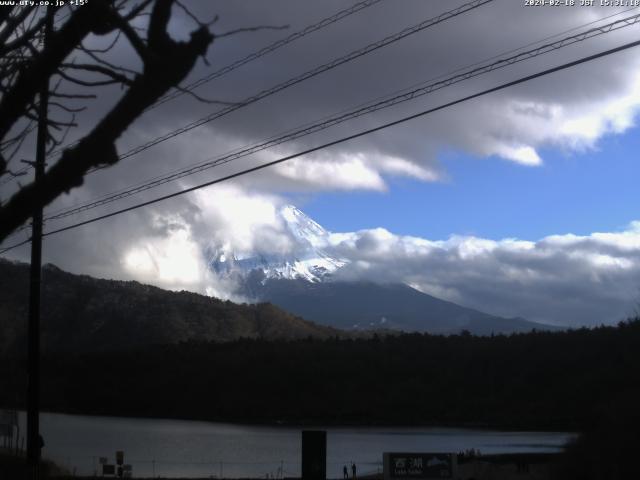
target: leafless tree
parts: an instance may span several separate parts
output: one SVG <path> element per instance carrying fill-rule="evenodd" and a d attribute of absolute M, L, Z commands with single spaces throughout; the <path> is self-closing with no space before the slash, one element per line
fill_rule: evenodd
<path fill-rule="evenodd" d="M 177 0 L 141 0 L 137 2 L 106 0 L 90 0 L 82 5 L 65 7 L 67 15 L 63 16 L 53 8 L 30 6 L 0 6 L 0 181 L 20 173 L 20 163 L 16 156 L 25 140 L 36 128 L 40 89 L 45 78 L 51 78 L 49 131 L 47 137 L 49 154 L 59 149 L 69 128 L 75 127 L 74 116 L 83 107 L 76 104 L 95 98 L 95 92 L 81 93 L 68 87 L 102 87 L 106 85 L 121 85 L 123 93 L 104 116 L 87 130 L 85 135 L 58 154 L 40 181 L 24 185 L 0 206 L 0 242 L 28 220 L 36 206 L 45 206 L 63 193 L 82 184 L 84 176 L 93 168 L 115 164 L 118 160 L 115 142 L 145 110 L 182 81 L 193 68 L 198 58 L 205 55 L 214 38 L 207 25 L 200 22 Z M 184 9 L 198 24 L 187 41 L 175 41 L 167 32 L 174 5 Z M 138 71 L 111 63 L 105 54 L 118 41 L 127 41 L 139 58 L 141 67 Z M 93 36 L 113 35 L 115 39 L 108 48 L 89 48 L 86 41 Z M 56 15 L 57 24 L 44 43 L 44 29 L 49 17 Z M 146 22 L 146 28 L 139 27 Z"/>

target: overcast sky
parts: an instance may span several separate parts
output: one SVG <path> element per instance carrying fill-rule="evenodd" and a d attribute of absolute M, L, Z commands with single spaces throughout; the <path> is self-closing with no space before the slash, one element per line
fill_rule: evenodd
<path fill-rule="evenodd" d="M 46 239 L 43 259 L 70 271 L 110 278 L 132 278 L 170 288 L 180 288 L 226 296 L 226 286 L 207 272 L 204 250 L 213 243 L 280 252 L 295 248 L 276 213 L 281 205 L 294 204 L 334 234 L 332 248 L 351 263 L 342 273 L 346 278 L 405 282 L 435 296 L 495 314 L 560 324 L 587 325 L 615 322 L 633 313 L 640 296 L 640 216 L 638 209 L 637 113 L 640 102 L 640 50 L 633 49 L 498 92 L 229 182 Z M 558 34 L 557 38 L 640 13 L 612 7 L 529 7 L 521 0 L 496 0 L 332 70 L 145 151 L 95 175 L 46 210 L 52 212 L 238 148 L 480 62 Z M 465 3 L 457 0 L 384 0 L 197 89 L 206 98 L 234 103 L 342 55 Z M 199 183 L 409 115 L 502 83 L 637 39 L 640 27 L 634 25 L 458 84 L 395 107 L 366 116 L 87 213 L 47 225 L 51 229 Z M 239 27 L 288 25 L 288 30 L 265 30 L 219 38 L 188 79 L 192 81 L 353 4 L 345 1 L 237 1 L 191 2 L 193 11 L 204 20 L 220 15 L 212 30 L 219 34 Z M 224 107 L 182 96 L 145 114 L 117 145 L 120 153 Z M 120 93 L 107 88 L 80 118 L 82 126 L 71 137 L 82 135 Z M 124 41 L 118 43 L 111 59 L 135 68 L 138 60 Z M 196 26 L 177 9 L 172 24 L 172 34 L 183 38 Z M 127 260 L 142 248 L 154 261 L 143 268 Z M 9 258 L 28 260 L 27 248 L 10 252 Z M 108 44 L 110 38 L 91 39 L 94 45 Z M 12 192 L 5 185 L 3 197 Z"/>

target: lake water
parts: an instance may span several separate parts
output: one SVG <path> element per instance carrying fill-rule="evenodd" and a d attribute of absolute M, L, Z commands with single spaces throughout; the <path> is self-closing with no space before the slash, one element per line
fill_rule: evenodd
<path fill-rule="evenodd" d="M 43 456 L 51 459 L 80 475 L 91 475 L 97 469 L 100 457 L 106 457 L 114 464 L 116 450 L 124 450 L 124 463 L 132 465 L 134 476 L 229 478 L 250 477 L 259 478 L 300 475 L 301 441 L 301 428 L 252 426 L 194 421 L 87 416 L 43 413 L 41 417 L 41 431 L 45 441 Z M 342 478 L 342 466 L 355 462 L 361 474 L 379 471 L 382 467 L 382 453 L 386 451 L 407 452 L 454 452 L 474 448 L 484 453 L 557 452 L 572 435 L 568 433 L 510 432 L 449 428 L 331 427 L 327 429 L 327 474 L 329 478 Z M 21 436 L 26 432 L 25 416 L 23 412 L 20 416 Z"/>

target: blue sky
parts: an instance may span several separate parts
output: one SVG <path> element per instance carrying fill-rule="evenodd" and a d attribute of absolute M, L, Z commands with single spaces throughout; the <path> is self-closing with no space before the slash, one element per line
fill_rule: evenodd
<path fill-rule="evenodd" d="M 631 221 L 640 219 L 638 210 L 640 169 L 637 153 L 640 149 L 640 128 L 635 127 L 619 135 L 609 135 L 599 141 L 596 148 L 580 152 L 549 148 L 539 151 L 545 163 L 538 167 L 524 166 L 495 157 L 482 159 L 455 152 L 443 153 L 440 158 L 450 179 L 444 182 L 428 183 L 407 179 L 388 180 L 389 190 L 383 193 L 372 191 L 325 193 L 311 197 L 301 208 L 325 228 L 337 232 L 382 227 L 401 235 L 412 235 L 432 239 L 444 239 L 453 234 L 473 235 L 493 239 L 513 237 L 534 241 L 548 235 L 570 233 L 585 235 L 598 231 L 616 231 L 625 228 Z"/>

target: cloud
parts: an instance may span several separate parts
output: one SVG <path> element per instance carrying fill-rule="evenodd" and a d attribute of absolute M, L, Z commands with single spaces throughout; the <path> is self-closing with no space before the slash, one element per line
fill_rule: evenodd
<path fill-rule="evenodd" d="M 615 232 L 597 232 L 582 236 L 570 234 L 551 235 L 535 241 L 510 238 L 496 240 L 469 236 L 454 235 L 443 241 L 395 234 L 383 228 L 329 234 L 320 247 L 335 257 L 347 262 L 336 274 L 337 279 L 406 283 L 426 293 L 490 313 L 510 317 L 518 316 L 541 322 L 575 326 L 617 322 L 633 314 L 640 295 L 640 222 L 633 222 L 625 229 Z M 284 201 L 279 197 L 245 193 L 234 186 L 198 195 L 193 201 L 198 210 L 187 222 L 178 218 L 159 218 L 155 237 L 144 236 L 133 241 L 122 257 L 124 268 L 132 277 L 171 288 L 185 288 L 234 299 L 236 284 L 229 278 L 216 278 L 207 268 L 207 252 L 221 248 L 241 256 L 264 255 L 297 256 L 305 247 L 288 229 L 278 212 Z"/>
<path fill-rule="evenodd" d="M 274 196 L 247 193 L 237 187 L 229 186 L 220 186 L 209 192 L 204 191 L 196 193 L 192 200 L 199 210 L 194 222 L 200 241 L 214 245 L 227 245 L 237 251 L 256 251 L 264 248 L 274 251 L 287 251 L 290 247 L 290 240 L 283 232 L 282 221 L 277 215 L 277 206 L 280 200 Z"/>
<path fill-rule="evenodd" d="M 374 279 L 385 282 L 403 282 L 432 295 L 503 316 L 521 316 L 531 320 L 557 324 L 578 325 L 594 325 L 618 321 L 632 315 L 640 294 L 640 229 L 635 221 L 626 230 L 579 236 L 570 234 L 549 236 L 534 242 L 515 239 L 490 240 L 471 236 L 453 236 L 443 241 L 432 241 L 420 238 L 395 235 L 383 229 L 369 230 L 331 236 L 335 253 L 353 260 L 337 274 L 345 280 Z"/>
<path fill-rule="evenodd" d="M 494 156 L 528 167 L 542 166 L 546 160 L 540 152 L 549 147 L 579 152 L 596 147 L 603 136 L 621 133 L 633 126 L 640 101 L 640 58 L 631 50 L 487 96 L 331 148 L 235 181 L 246 187 L 267 193 L 365 190 L 382 191 L 388 188 L 388 177 L 405 176 L 429 183 L 449 178 L 438 158 L 441 151 L 461 151 L 481 158 Z M 452 72 L 515 47 L 523 46 L 565 31 L 554 39 L 579 31 L 574 28 L 619 13 L 578 30 L 588 29 L 630 15 L 615 7 L 590 7 L 529 9 L 516 2 L 498 0 L 364 56 L 153 147 L 105 171 L 89 176 L 83 187 L 60 199 L 52 208 L 60 208 L 210 159 L 380 98 L 407 87 L 451 76 Z M 445 2 L 406 2 L 401 9 L 392 3 L 381 2 L 198 88 L 197 93 L 207 98 L 236 102 L 315 67 L 452 8 Z M 295 153 L 546 68 L 618 45 L 635 37 L 636 25 L 440 90 L 390 109 L 367 115 L 197 175 L 197 180 L 217 178 L 254 165 Z M 190 6 L 200 19 L 221 15 L 213 30 L 219 32 L 268 22 L 291 25 L 288 32 L 268 30 L 216 39 L 208 54 L 209 66 L 199 62 L 186 84 L 345 7 L 343 3 L 335 0 L 304 5 L 276 0 L 248 8 L 244 2 L 190 2 Z M 118 141 L 120 153 L 224 108 L 183 96 L 146 113 Z M 71 132 L 71 141 L 93 125 L 122 93 L 116 88 L 104 88 L 86 111 L 77 113 L 79 128 Z M 131 67 L 137 63 L 136 56 L 124 37 L 109 55 L 109 61 Z M 175 9 L 171 27 L 172 34 L 183 39 L 195 25 L 180 9 Z M 175 189 L 176 183 L 141 194 L 141 200 Z M 25 145 L 23 158 L 31 158 L 33 145 Z M 89 40 L 101 47 L 112 38 Z M 183 181 L 189 185 L 197 183 L 195 177 Z"/>
<path fill-rule="evenodd" d="M 618 134 L 633 126 L 640 99 L 640 58 L 632 50 L 459 105 L 261 173 L 246 182 L 266 192 L 352 190 L 385 190 L 387 177 L 401 175 L 428 182 L 447 178 L 437 154 L 442 151 L 460 151 L 480 157 L 496 156 L 531 168 L 545 163 L 540 151 L 546 147 L 559 147 L 573 152 L 597 147 L 598 141 L 608 134 Z M 100 182 L 90 180 L 77 195 L 82 199 L 210 158 L 315 121 L 431 79 L 448 77 L 452 71 L 491 57 L 509 48 L 522 46 L 571 29 L 623 11 L 617 7 L 590 7 L 529 9 L 516 2 L 498 0 L 374 52 L 152 148 L 100 175 Z M 236 102 L 356 49 L 451 8 L 446 2 L 409 2 L 400 7 L 382 2 L 199 88 L 197 93 L 207 98 Z M 446 88 L 394 108 L 359 118 L 219 168 L 211 176 L 221 175 L 315 146 L 531 73 L 612 47 L 634 38 L 637 27 L 633 26 Z M 279 0 L 248 8 L 244 2 L 214 3 L 193 2 L 191 7 L 199 18 L 221 17 L 214 30 L 221 32 L 243 25 L 290 24 L 290 32 L 269 30 L 217 39 L 208 53 L 211 67 L 199 63 L 186 84 L 345 7 L 342 2 L 330 1 L 302 6 Z M 145 114 L 118 142 L 121 152 L 219 110 L 222 106 L 202 103 L 186 95 Z M 78 115 L 79 132 L 93 124 L 120 93 L 115 89 L 105 89 L 95 105 Z M 175 9 L 172 33 L 181 38 L 195 26 L 179 9 Z M 123 39 L 108 59 L 131 67 L 135 57 Z M 628 13 L 584 27 L 589 28 L 624 17 Z"/>
<path fill-rule="evenodd" d="M 637 55 L 628 52 L 481 98 L 332 149 L 329 154 L 296 161 L 289 167 L 283 166 L 261 180 L 284 192 L 293 184 L 307 190 L 381 189 L 387 175 L 404 175 L 425 181 L 436 181 L 445 177 L 437 157 L 440 150 L 457 150 L 481 157 L 494 156 L 526 166 L 541 166 L 545 161 L 539 152 L 546 147 L 559 147 L 571 152 L 597 147 L 598 141 L 606 135 L 621 133 L 632 126 L 640 102 L 638 94 L 640 67 Z M 529 10 L 513 2 L 498 1 L 379 51 L 250 107 L 251 114 L 234 116 L 210 125 L 210 131 L 247 140 L 267 136 L 354 106 L 358 104 L 492 56 L 505 49 L 504 45 L 520 46 L 620 11 L 613 8 L 582 8 Z M 313 36 L 298 45 L 292 45 L 288 55 L 277 55 L 261 66 L 260 74 L 275 83 L 411 24 L 434 15 L 443 9 L 442 4 L 422 3 L 403 9 L 380 5 L 333 27 L 330 34 Z M 459 84 L 398 107 L 334 127 L 328 132 L 297 140 L 285 150 L 290 153 L 424 109 L 621 43 L 633 37 L 635 26 L 590 41 Z M 242 85 L 251 91 L 253 67 L 247 66 L 249 76 L 229 86 L 235 94 Z M 363 172 L 359 182 L 355 173 L 348 180 L 346 172 L 356 166 Z M 250 22 L 266 12 L 259 8 L 244 18 Z M 334 180 L 334 169 L 341 157 L 344 169 Z M 380 26 L 378 30 L 366 29 L 370 22 Z M 233 18 L 235 12 L 230 8 L 226 18 Z M 388 15 L 386 8 L 394 8 L 394 15 Z M 300 24 L 305 22 L 298 11 Z"/>
<path fill-rule="evenodd" d="M 156 217 L 155 222 L 155 230 L 160 232 L 160 235 L 147 236 L 137 240 L 134 246 L 125 251 L 122 260 L 124 269 L 143 282 L 159 283 L 173 289 L 183 288 L 187 289 L 196 287 L 206 273 L 206 263 L 202 257 L 201 250 L 192 237 L 190 226 L 180 218 L 166 218 Z"/>
<path fill-rule="evenodd" d="M 531 169 L 545 165 L 544 149 L 561 149 L 571 153 L 596 148 L 605 136 L 623 133 L 635 124 L 640 101 L 640 55 L 628 51 L 477 99 L 242 178 L 225 187 L 217 187 L 47 239 L 44 258 L 74 272 L 114 278 L 135 278 L 173 288 L 186 288 L 224 295 L 229 286 L 218 284 L 202 266 L 209 246 L 227 243 L 240 251 L 263 250 L 283 253 L 299 247 L 275 213 L 284 193 L 294 193 L 389 189 L 389 177 L 402 176 L 429 182 L 446 180 L 449 174 L 439 162 L 439 152 L 459 151 L 482 158 L 495 156 Z M 430 293 L 494 313 L 560 323 L 587 324 L 614 321 L 630 313 L 637 296 L 640 227 L 636 223 L 623 231 L 577 236 L 563 234 L 533 241 L 455 236 L 443 241 L 400 236 L 383 229 L 332 235 L 334 250 L 352 261 L 341 274 L 355 278 L 367 276 L 406 282 Z M 524 8 L 521 2 L 499 0 L 328 72 L 159 145 L 87 178 L 84 185 L 59 199 L 48 211 L 61 208 L 209 159 L 436 77 L 493 56 L 623 10 L 610 7 Z M 409 1 L 380 3 L 206 85 L 196 92 L 208 98 L 237 101 L 452 7 L 446 2 Z M 369 115 L 164 186 L 116 204 L 118 208 L 216 178 L 418 112 L 493 86 L 636 39 L 637 25 L 439 91 L 403 105 Z M 211 67 L 199 63 L 187 83 L 345 7 L 343 1 L 289 2 L 264 2 L 192 2 L 198 19 L 221 14 L 215 30 L 220 32 L 243 26 L 291 24 L 290 32 L 265 31 L 216 39 L 208 57 Z M 221 108 L 186 97 L 145 113 L 118 143 L 120 153 Z M 78 113 L 79 129 L 72 133 L 71 140 L 95 123 L 123 92 L 106 87 L 87 111 Z M 118 43 L 109 60 L 132 67 L 132 49 Z M 171 31 L 181 37 L 194 26 L 177 9 Z M 32 158 L 33 145 L 25 145 L 24 158 Z M 89 214 L 72 216 L 71 222 L 87 219 Z M 28 259 L 24 249 L 14 256 Z M 112 206 L 89 213 L 109 212 Z M 48 227 L 65 226 L 53 221 Z"/>
<path fill-rule="evenodd" d="M 236 294 L 237 286 L 231 279 L 219 278 L 209 270 L 203 239 L 195 237 L 192 227 L 180 217 L 170 218 L 157 216 L 155 235 L 145 235 L 133 240 L 120 257 L 121 275 L 148 284 L 152 284 L 166 289 L 195 291 L 199 293 L 224 299 L 230 299 L 238 302 L 247 301 L 244 297 Z"/>
<path fill-rule="evenodd" d="M 616 322 L 633 314 L 640 296 L 640 220 L 619 231 L 592 233 L 588 235 L 558 234 L 534 240 L 512 238 L 494 239 L 457 235 L 441 240 L 399 235 L 383 227 L 353 232 L 334 232 L 320 239 L 316 246 L 347 263 L 335 274 L 338 279 L 406 283 L 426 293 L 489 313 L 509 317 L 519 316 L 535 321 L 576 326 Z M 298 256 L 307 248 L 289 229 L 279 212 L 285 200 L 277 195 L 251 192 L 234 185 L 221 185 L 185 198 L 165 209 L 160 204 L 150 212 L 143 211 L 47 238 L 44 251 L 45 260 L 73 272 L 109 278 L 132 279 L 170 289 L 184 289 L 239 301 L 248 300 L 238 296 L 233 279 L 216 277 L 207 267 L 212 255 L 219 251 L 231 251 L 241 257 L 260 255 Z M 28 249 L 12 251 L 12 258 L 28 260 Z"/>
<path fill-rule="evenodd" d="M 302 160 L 296 159 L 276 167 L 277 174 L 291 181 L 291 185 L 298 189 L 356 190 L 361 189 L 382 191 L 386 189 L 385 183 L 381 175 L 373 166 L 369 165 L 363 153 L 354 155 L 336 155 L 327 160 L 326 155 L 321 155 L 312 160 Z M 405 169 L 403 173 L 409 171 Z"/>
<path fill-rule="evenodd" d="M 251 186 L 266 192 L 352 190 L 385 190 L 387 176 L 408 176 L 428 183 L 448 178 L 437 156 L 442 151 L 460 151 L 480 157 L 494 156 L 529 167 L 544 165 L 543 147 L 559 147 L 573 152 L 596 147 L 603 136 L 622 133 L 633 125 L 640 101 L 640 57 L 632 50 L 480 98 L 286 164 L 252 177 Z M 526 8 L 519 2 L 498 0 L 364 56 L 152 148 L 90 179 L 82 188 L 71 193 L 79 201 L 210 158 L 383 97 L 407 87 L 449 76 L 452 72 L 503 52 L 564 32 L 554 40 L 578 31 L 574 28 L 617 13 L 622 14 L 581 28 L 591 28 L 632 14 L 615 7 Z M 197 93 L 207 98 L 237 102 L 315 67 L 454 7 L 445 2 L 413 2 L 399 6 L 385 1 L 329 26 L 197 89 Z M 396 107 L 341 124 L 214 170 L 213 177 L 283 156 L 450 101 L 501 83 L 635 39 L 636 25 L 437 91 Z M 336 0 L 303 5 L 279 0 L 265 4 L 189 2 L 198 19 L 221 16 L 213 29 L 218 32 L 251 25 L 291 25 L 288 32 L 268 30 L 216 39 L 209 52 L 210 67 L 199 62 L 186 84 L 344 8 L 344 3 Z M 117 144 L 121 152 L 217 111 L 222 106 L 203 103 L 186 95 L 144 114 Z M 90 128 L 122 93 L 116 88 L 104 88 L 86 112 L 80 112 L 71 139 Z M 124 37 L 108 57 L 110 62 L 131 67 L 139 62 Z M 183 39 L 196 25 L 176 7 L 171 25 L 171 34 Z M 109 39 L 90 38 L 89 45 L 103 46 Z M 30 158 L 32 145 L 26 145 L 23 158 Z M 56 206 L 65 206 L 64 198 Z"/>

